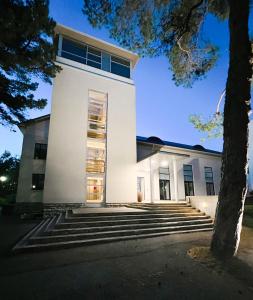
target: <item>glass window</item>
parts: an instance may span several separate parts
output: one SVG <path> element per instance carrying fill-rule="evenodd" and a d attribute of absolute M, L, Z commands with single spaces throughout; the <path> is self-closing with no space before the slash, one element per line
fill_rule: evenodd
<path fill-rule="evenodd" d="M 111 73 L 121 76 L 128 78 L 130 78 L 130 68 L 126 66 L 118 64 L 119 63 L 111 62 Z"/>
<path fill-rule="evenodd" d="M 104 181 L 106 154 L 106 125 L 107 103 L 107 96 L 106 94 L 94 91 L 89 91 L 88 117 L 87 144 L 86 168 L 87 184 L 87 201 L 97 201 L 99 202 L 103 201 L 104 193 Z"/>
<path fill-rule="evenodd" d="M 45 144 L 35 143 L 34 154 L 34 159 L 41 159 L 45 160 L 47 155 L 47 144 Z"/>
<path fill-rule="evenodd" d="M 193 178 L 192 165 L 183 165 L 184 179 L 186 181 L 193 181 Z"/>
<path fill-rule="evenodd" d="M 97 201 L 101 202 L 103 201 L 104 191 L 104 179 L 102 178 L 96 178 L 88 177 L 87 180 L 87 200 L 90 201 Z"/>
<path fill-rule="evenodd" d="M 211 167 L 205 167 L 204 169 L 205 173 L 206 189 L 207 195 L 215 195 L 214 185 L 213 178 L 213 172 Z"/>
<path fill-rule="evenodd" d="M 87 46 L 75 42 L 67 39 L 65 38 L 63 38 L 62 45 L 62 57 L 76 61 L 82 63 L 86 64 L 86 58 Z"/>
<path fill-rule="evenodd" d="M 119 58 L 120 57 L 111 56 L 111 58 L 112 62 L 113 62 L 123 65 L 130 67 L 130 61 Z"/>
<path fill-rule="evenodd" d="M 104 70 L 123 77 L 130 78 L 130 65 L 131 65 L 129 60 L 114 56 L 100 50 L 92 47 L 85 44 L 74 41 L 67 38 L 63 37 L 62 42 L 61 56 L 68 59 L 84 64 L 86 64 L 92 67 Z"/>
<path fill-rule="evenodd" d="M 192 165 L 183 165 L 184 181 L 185 192 L 185 196 L 194 196 L 194 191 L 193 176 Z"/>
<path fill-rule="evenodd" d="M 88 47 L 87 64 L 87 65 L 97 68 L 101 69 L 101 51 L 95 49 L 90 47 Z"/>
<path fill-rule="evenodd" d="M 44 184 L 45 174 L 32 174 L 32 189 L 35 190 L 43 190 L 44 188 Z"/>

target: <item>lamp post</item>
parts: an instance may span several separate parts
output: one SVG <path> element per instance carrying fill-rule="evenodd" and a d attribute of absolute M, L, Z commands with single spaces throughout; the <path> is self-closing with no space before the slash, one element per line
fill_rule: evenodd
<path fill-rule="evenodd" d="M 7 176 L 0 176 L 0 182 L 6 182 L 7 180 Z"/>

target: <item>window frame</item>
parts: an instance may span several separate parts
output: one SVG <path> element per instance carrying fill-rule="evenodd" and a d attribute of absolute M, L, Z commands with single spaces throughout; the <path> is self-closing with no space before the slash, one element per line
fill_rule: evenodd
<path fill-rule="evenodd" d="M 39 191 L 44 190 L 45 176 L 45 174 L 39 173 L 33 173 L 32 176 L 32 190 L 35 191 Z"/>
<path fill-rule="evenodd" d="M 129 59 L 118 56 L 111 53 L 82 42 L 76 40 L 65 36 L 60 34 L 59 36 L 58 49 L 58 56 L 92 67 L 108 72 L 115 75 L 130 79 L 131 77 L 131 62 Z M 64 40 L 71 43 L 75 44 L 79 47 L 84 49 L 85 54 L 84 56 L 71 52 L 64 50 Z M 109 56 L 109 70 L 104 70 L 103 65 L 103 53 Z M 114 65 L 116 67 L 118 66 L 124 68 L 124 72 L 116 71 L 112 71 Z M 100 62 L 99 63 L 96 59 L 92 59 L 92 55 L 95 58 L 99 58 Z M 67 57 L 64 57 L 65 53 Z M 91 57 L 88 57 L 90 53 Z"/>
<path fill-rule="evenodd" d="M 204 169 L 205 180 L 206 186 L 206 192 L 207 196 L 211 196 L 215 195 L 214 181 L 213 174 L 213 169 L 214 168 L 210 167 L 205 166 Z M 207 176 L 207 174 L 211 174 L 211 176 Z"/>
<path fill-rule="evenodd" d="M 44 143 L 37 143 L 37 141 L 34 145 L 34 155 L 33 159 L 38 160 L 46 160 L 47 156 L 47 152 L 48 144 Z M 45 146 L 45 148 L 43 151 L 42 146 Z M 39 145 L 39 149 L 38 147 Z"/>
<path fill-rule="evenodd" d="M 184 182 L 185 196 L 194 196 L 195 194 L 194 182 L 193 165 L 189 164 L 183 164 L 183 168 Z M 190 187 L 191 187 L 192 193 L 188 193 Z M 185 172 L 189 172 L 192 174 L 185 174 Z M 191 167 L 187 169 L 184 168 L 187 167 Z M 190 177 L 191 177 L 191 179 L 187 179 Z"/>

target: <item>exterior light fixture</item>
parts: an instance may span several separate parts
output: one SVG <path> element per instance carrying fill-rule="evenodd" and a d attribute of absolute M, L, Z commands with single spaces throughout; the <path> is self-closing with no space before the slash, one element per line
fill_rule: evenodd
<path fill-rule="evenodd" d="M 6 182 L 7 180 L 7 176 L 0 176 L 0 181 L 2 182 Z"/>
<path fill-rule="evenodd" d="M 34 185 L 31 187 L 34 189 L 37 187 Z"/>
<path fill-rule="evenodd" d="M 164 161 L 161 161 L 160 165 L 162 166 L 160 167 L 167 167 L 168 166 L 168 162 L 166 160 L 162 160 Z"/>

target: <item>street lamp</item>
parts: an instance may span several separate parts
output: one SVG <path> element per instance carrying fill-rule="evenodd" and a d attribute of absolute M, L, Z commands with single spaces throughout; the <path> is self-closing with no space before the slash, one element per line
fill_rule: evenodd
<path fill-rule="evenodd" d="M 7 181 L 7 176 L 0 176 L 0 181 L 3 182 Z"/>

